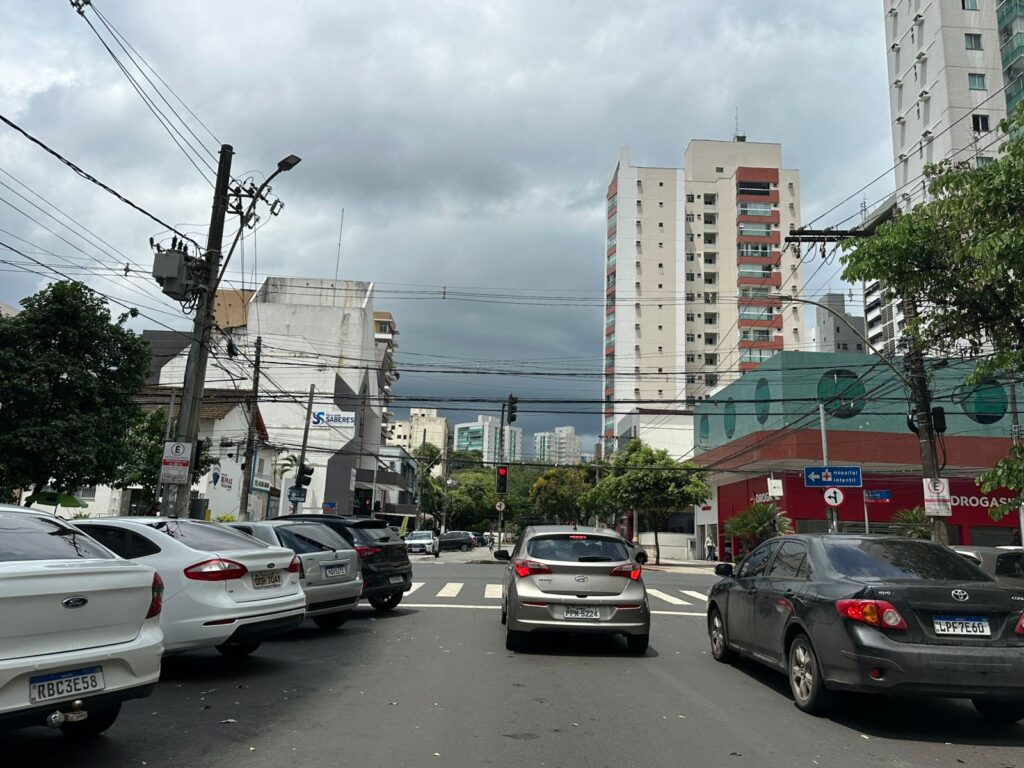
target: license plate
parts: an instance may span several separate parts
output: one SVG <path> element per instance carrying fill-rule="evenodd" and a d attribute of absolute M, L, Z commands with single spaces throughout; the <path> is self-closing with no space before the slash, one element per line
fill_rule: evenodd
<path fill-rule="evenodd" d="M 564 611 L 564 617 L 567 619 L 599 619 L 600 615 L 597 607 L 579 606 L 565 606 Z"/>
<path fill-rule="evenodd" d="M 991 635 L 990 628 L 987 618 L 983 617 L 963 616 L 933 616 L 934 631 L 938 635 L 971 636 L 989 637 Z"/>
<path fill-rule="evenodd" d="M 389 579 L 389 583 L 394 584 L 399 584 L 404 583 L 404 577 L 400 575 L 395 576 L 391 576 Z"/>
<path fill-rule="evenodd" d="M 329 566 L 324 568 L 325 577 L 329 578 L 343 576 L 346 574 L 347 570 L 346 566 L 342 565 L 340 566 Z"/>
<path fill-rule="evenodd" d="M 91 693 L 105 689 L 105 685 L 101 666 L 92 667 L 45 675 L 36 676 L 29 679 L 29 689 L 30 701 L 34 703 Z"/>
<path fill-rule="evenodd" d="M 281 585 L 283 581 L 281 573 L 276 571 L 268 571 L 264 572 L 252 572 L 252 581 L 254 588 L 258 589 L 263 588 L 268 588 Z"/>

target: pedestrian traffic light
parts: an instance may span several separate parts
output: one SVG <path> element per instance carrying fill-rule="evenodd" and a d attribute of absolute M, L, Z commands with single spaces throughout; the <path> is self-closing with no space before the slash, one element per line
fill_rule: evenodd
<path fill-rule="evenodd" d="M 510 394 L 507 401 L 507 423 L 510 424 L 516 420 L 518 398 Z"/>
<path fill-rule="evenodd" d="M 508 465 L 498 465 L 496 468 L 496 493 L 500 495 L 507 494 L 508 482 Z"/>
<path fill-rule="evenodd" d="M 311 481 L 311 476 L 315 469 L 307 464 L 302 464 L 299 468 L 296 479 L 295 485 L 298 487 L 304 487 L 310 485 Z"/>

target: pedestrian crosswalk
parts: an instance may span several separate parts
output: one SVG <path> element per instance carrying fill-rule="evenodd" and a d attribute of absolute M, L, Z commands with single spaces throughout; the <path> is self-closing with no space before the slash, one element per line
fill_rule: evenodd
<path fill-rule="evenodd" d="M 502 583 L 470 582 L 433 582 L 413 581 L 402 602 L 409 607 L 461 607 L 498 608 L 497 602 L 502 598 Z M 689 589 L 653 588 L 647 587 L 647 593 L 654 613 L 663 613 L 655 609 L 659 606 L 692 607 L 702 613 L 708 598 L 704 593 Z M 698 615 L 696 614 L 684 613 L 680 615 Z M 415 604 L 410 599 L 415 595 Z"/>

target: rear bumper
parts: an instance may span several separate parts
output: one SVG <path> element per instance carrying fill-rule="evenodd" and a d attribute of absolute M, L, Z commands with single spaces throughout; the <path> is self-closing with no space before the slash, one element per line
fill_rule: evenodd
<path fill-rule="evenodd" d="M 835 689 L 922 696 L 1024 700 L 1024 647 L 1004 647 L 938 646 L 895 642 L 882 632 L 869 627 L 851 626 L 852 647 L 842 649 L 832 655 L 825 667 L 826 684 Z M 873 669 L 882 670 L 882 679 L 872 679 L 868 672 Z"/>
<path fill-rule="evenodd" d="M 525 605 L 520 602 L 510 606 L 507 618 L 509 628 L 514 631 L 531 632 L 599 633 L 612 634 L 641 635 L 650 633 L 650 612 L 646 601 L 637 608 L 617 608 L 615 604 L 606 604 L 591 600 L 584 600 L 550 602 L 545 606 Z M 600 614 L 599 619 L 568 619 L 564 617 L 564 609 L 567 604 L 597 607 Z M 626 602 L 619 598 L 618 604 Z"/>
<path fill-rule="evenodd" d="M 383 574 L 375 574 L 367 575 L 364 570 L 364 581 L 361 595 L 363 598 L 397 592 L 404 592 L 410 590 L 412 585 L 411 576 L 411 565 L 399 572 L 394 572 Z M 391 582 L 392 577 L 401 577 L 401 583 L 395 583 Z"/>
<path fill-rule="evenodd" d="M 255 641 L 260 639 L 261 627 L 265 626 L 272 627 L 279 621 L 285 624 L 292 623 L 281 632 L 299 626 L 305 616 L 306 596 L 301 591 L 294 595 L 273 600 L 243 603 L 208 611 L 202 616 L 176 620 L 166 628 L 166 652 L 171 653 L 214 647 L 236 639 L 240 632 L 252 636 L 245 639 Z M 262 637 L 268 637 L 279 632 L 275 630 L 265 633 Z"/>
<path fill-rule="evenodd" d="M 38 706 L 12 713 L 0 714 L 0 731 L 36 726 L 44 726 L 49 715 L 56 711 L 67 713 L 72 711 L 72 700 Z M 83 704 L 80 709 L 89 713 L 103 710 L 128 700 L 150 696 L 156 686 L 156 682 L 145 685 L 127 688 L 112 692 L 108 692 L 81 699 Z"/>
<path fill-rule="evenodd" d="M 354 608 L 362 592 L 363 584 L 362 579 L 350 581 L 339 585 L 326 584 L 306 588 L 306 616 L 314 616 L 340 612 Z"/>
<path fill-rule="evenodd" d="M 290 631 L 299 627 L 302 623 L 306 612 L 301 611 L 290 615 L 268 617 L 238 626 L 231 635 L 226 642 L 260 642 L 267 639 Z"/>

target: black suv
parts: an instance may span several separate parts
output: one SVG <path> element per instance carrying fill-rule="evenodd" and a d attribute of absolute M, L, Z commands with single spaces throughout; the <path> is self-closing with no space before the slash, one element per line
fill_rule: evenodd
<path fill-rule="evenodd" d="M 460 550 L 464 552 L 471 550 L 476 546 L 476 541 L 474 537 L 470 532 L 464 531 L 450 531 L 440 535 L 439 540 L 440 551 L 451 550 Z"/>
<path fill-rule="evenodd" d="M 347 517 L 319 514 L 300 514 L 281 516 L 287 519 L 313 520 L 321 523 L 338 533 L 355 548 L 359 555 L 364 582 L 362 596 L 378 611 L 388 611 L 399 605 L 404 592 L 411 589 L 412 567 L 407 552 L 405 542 L 397 536 L 384 520 L 351 516 Z"/>

